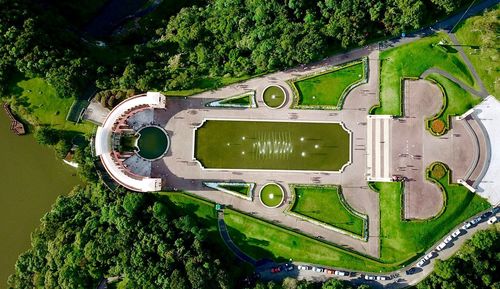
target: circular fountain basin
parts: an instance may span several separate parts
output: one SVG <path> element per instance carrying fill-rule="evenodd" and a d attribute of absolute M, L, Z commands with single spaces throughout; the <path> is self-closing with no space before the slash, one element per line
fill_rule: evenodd
<path fill-rule="evenodd" d="M 137 153 L 142 157 L 149 160 L 155 160 L 160 158 L 164 156 L 168 150 L 170 142 L 169 137 L 167 133 L 163 128 L 156 126 L 150 126 L 140 129 L 137 133 L 138 137 L 137 144 Z"/>

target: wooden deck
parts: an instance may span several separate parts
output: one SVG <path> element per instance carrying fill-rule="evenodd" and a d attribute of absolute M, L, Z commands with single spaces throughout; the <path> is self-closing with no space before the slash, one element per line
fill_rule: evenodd
<path fill-rule="evenodd" d="M 15 118 L 15 117 L 12 113 L 10 107 L 7 103 L 4 103 L 3 107 L 5 111 L 9 117 L 11 122 L 10 129 L 11 131 L 17 135 L 24 135 L 26 132 L 23 124 Z"/>

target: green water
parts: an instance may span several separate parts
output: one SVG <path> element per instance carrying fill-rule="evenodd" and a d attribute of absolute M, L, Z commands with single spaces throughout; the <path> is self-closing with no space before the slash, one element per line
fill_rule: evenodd
<path fill-rule="evenodd" d="M 9 121 L 3 109 L 0 109 L 0 118 L 0 216 L 0 289 L 6 288 L 7 277 L 14 272 L 14 265 L 18 255 L 30 247 L 30 233 L 40 225 L 40 219 L 51 207 L 58 195 L 68 193 L 80 180 L 75 174 L 76 170 L 56 159 L 53 151 L 49 148 L 38 145 L 30 135 L 24 136 L 15 136 L 9 129 Z"/>
<path fill-rule="evenodd" d="M 164 131 L 159 128 L 155 127 L 147 127 L 139 131 L 140 135 L 137 145 L 139 148 L 139 155 L 147 159 L 156 159 L 164 154 L 168 147 L 168 139 Z"/>

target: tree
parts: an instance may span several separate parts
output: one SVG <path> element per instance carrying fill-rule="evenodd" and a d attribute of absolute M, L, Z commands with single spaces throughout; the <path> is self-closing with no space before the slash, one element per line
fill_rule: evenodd
<path fill-rule="evenodd" d="M 35 130 L 34 137 L 36 141 L 40 144 L 47 145 L 54 145 L 58 142 L 60 138 L 59 133 L 55 130 L 47 126 L 42 126 Z"/>

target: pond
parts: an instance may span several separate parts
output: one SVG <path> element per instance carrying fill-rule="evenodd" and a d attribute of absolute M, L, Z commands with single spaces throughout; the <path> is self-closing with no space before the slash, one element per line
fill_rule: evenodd
<path fill-rule="evenodd" d="M 1 178 L 0 199 L 0 289 L 7 288 L 6 283 L 8 276 L 14 272 L 14 265 L 18 255 L 30 248 L 30 233 L 39 226 L 41 218 L 51 207 L 58 195 L 67 194 L 75 185 L 81 183 L 76 174 L 76 170 L 56 159 L 55 155 L 52 149 L 37 144 L 31 135 L 19 136 L 14 135 L 9 129 L 10 122 L 2 108 L 0 114 L 0 173 Z"/>

